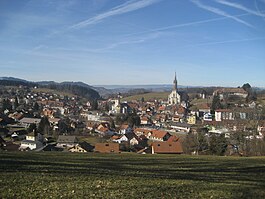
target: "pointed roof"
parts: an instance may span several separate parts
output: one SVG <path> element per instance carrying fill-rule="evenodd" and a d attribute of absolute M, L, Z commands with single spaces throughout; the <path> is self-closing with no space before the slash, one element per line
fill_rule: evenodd
<path fill-rule="evenodd" d="M 173 83 L 173 90 L 177 90 L 177 84 L 176 71 L 175 73 L 175 77 Z"/>
<path fill-rule="evenodd" d="M 176 72 L 175 73 L 175 77 L 173 83 L 177 83 Z"/>

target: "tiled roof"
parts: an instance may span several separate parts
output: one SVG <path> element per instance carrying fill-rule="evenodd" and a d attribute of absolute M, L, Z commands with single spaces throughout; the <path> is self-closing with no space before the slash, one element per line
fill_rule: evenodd
<path fill-rule="evenodd" d="M 183 151 L 181 143 L 179 141 L 177 142 L 156 142 L 152 143 L 151 147 L 152 145 L 154 152 L 155 153 L 175 153 L 179 154 L 183 153 Z"/>

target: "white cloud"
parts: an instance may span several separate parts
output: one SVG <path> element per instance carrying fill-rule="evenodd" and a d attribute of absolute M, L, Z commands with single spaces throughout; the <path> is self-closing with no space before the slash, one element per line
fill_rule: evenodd
<path fill-rule="evenodd" d="M 83 21 L 80 22 L 71 26 L 70 25 L 70 29 L 77 29 L 82 28 L 86 26 L 99 23 L 103 20 L 109 17 L 116 16 L 114 15 L 119 15 L 130 12 L 140 9 L 144 8 L 158 2 L 159 0 L 139 0 L 137 1 L 130 1 L 115 7 L 110 10 Z"/>
<path fill-rule="evenodd" d="M 218 15 L 220 15 L 234 20 L 235 21 L 236 21 L 249 27 L 253 27 L 252 25 L 245 21 L 240 19 L 240 18 L 234 16 L 229 14 L 224 11 L 217 8 L 213 7 L 203 4 L 198 0 L 191 0 L 192 4 L 193 3 L 200 8 L 201 8 L 205 10 L 209 11 Z"/>
<path fill-rule="evenodd" d="M 229 2 L 225 0 L 214 0 L 217 2 L 220 4 L 221 4 L 232 7 L 238 9 L 242 10 L 254 15 L 258 16 L 265 17 L 265 14 L 263 14 L 254 10 L 252 10 L 240 4 L 232 2 Z"/>

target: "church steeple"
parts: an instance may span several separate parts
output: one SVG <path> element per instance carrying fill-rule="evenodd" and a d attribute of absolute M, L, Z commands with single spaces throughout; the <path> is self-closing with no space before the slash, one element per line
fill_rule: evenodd
<path fill-rule="evenodd" d="M 176 71 L 175 73 L 175 77 L 173 83 L 173 90 L 177 90 L 177 84 Z"/>

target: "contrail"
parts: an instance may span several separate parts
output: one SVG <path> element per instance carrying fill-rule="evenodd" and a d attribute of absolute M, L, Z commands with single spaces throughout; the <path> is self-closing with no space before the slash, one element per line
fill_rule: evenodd
<path fill-rule="evenodd" d="M 258 16 L 265 17 L 265 14 L 263 14 L 254 10 L 249 9 L 242 5 L 237 3 L 229 2 L 225 0 L 215 0 L 217 3 L 225 5 L 231 7 L 242 10 L 254 15 Z"/>
<path fill-rule="evenodd" d="M 214 7 L 208 6 L 203 4 L 198 0 L 191 0 L 191 2 L 198 6 L 198 7 L 211 12 L 228 18 L 233 19 L 233 20 L 245 25 L 249 27 L 255 28 L 253 26 L 245 21 L 233 16 L 229 14 L 224 11 Z"/>
<path fill-rule="evenodd" d="M 161 0 L 141 0 L 137 1 L 130 1 L 116 7 L 115 7 L 108 11 L 103 13 L 99 14 L 98 15 L 88 19 L 80 22 L 69 27 L 69 29 L 77 29 L 82 28 L 86 26 L 99 23 L 105 19 L 116 15 L 119 15 L 130 12 L 140 9 L 144 8 L 160 1 Z"/>

